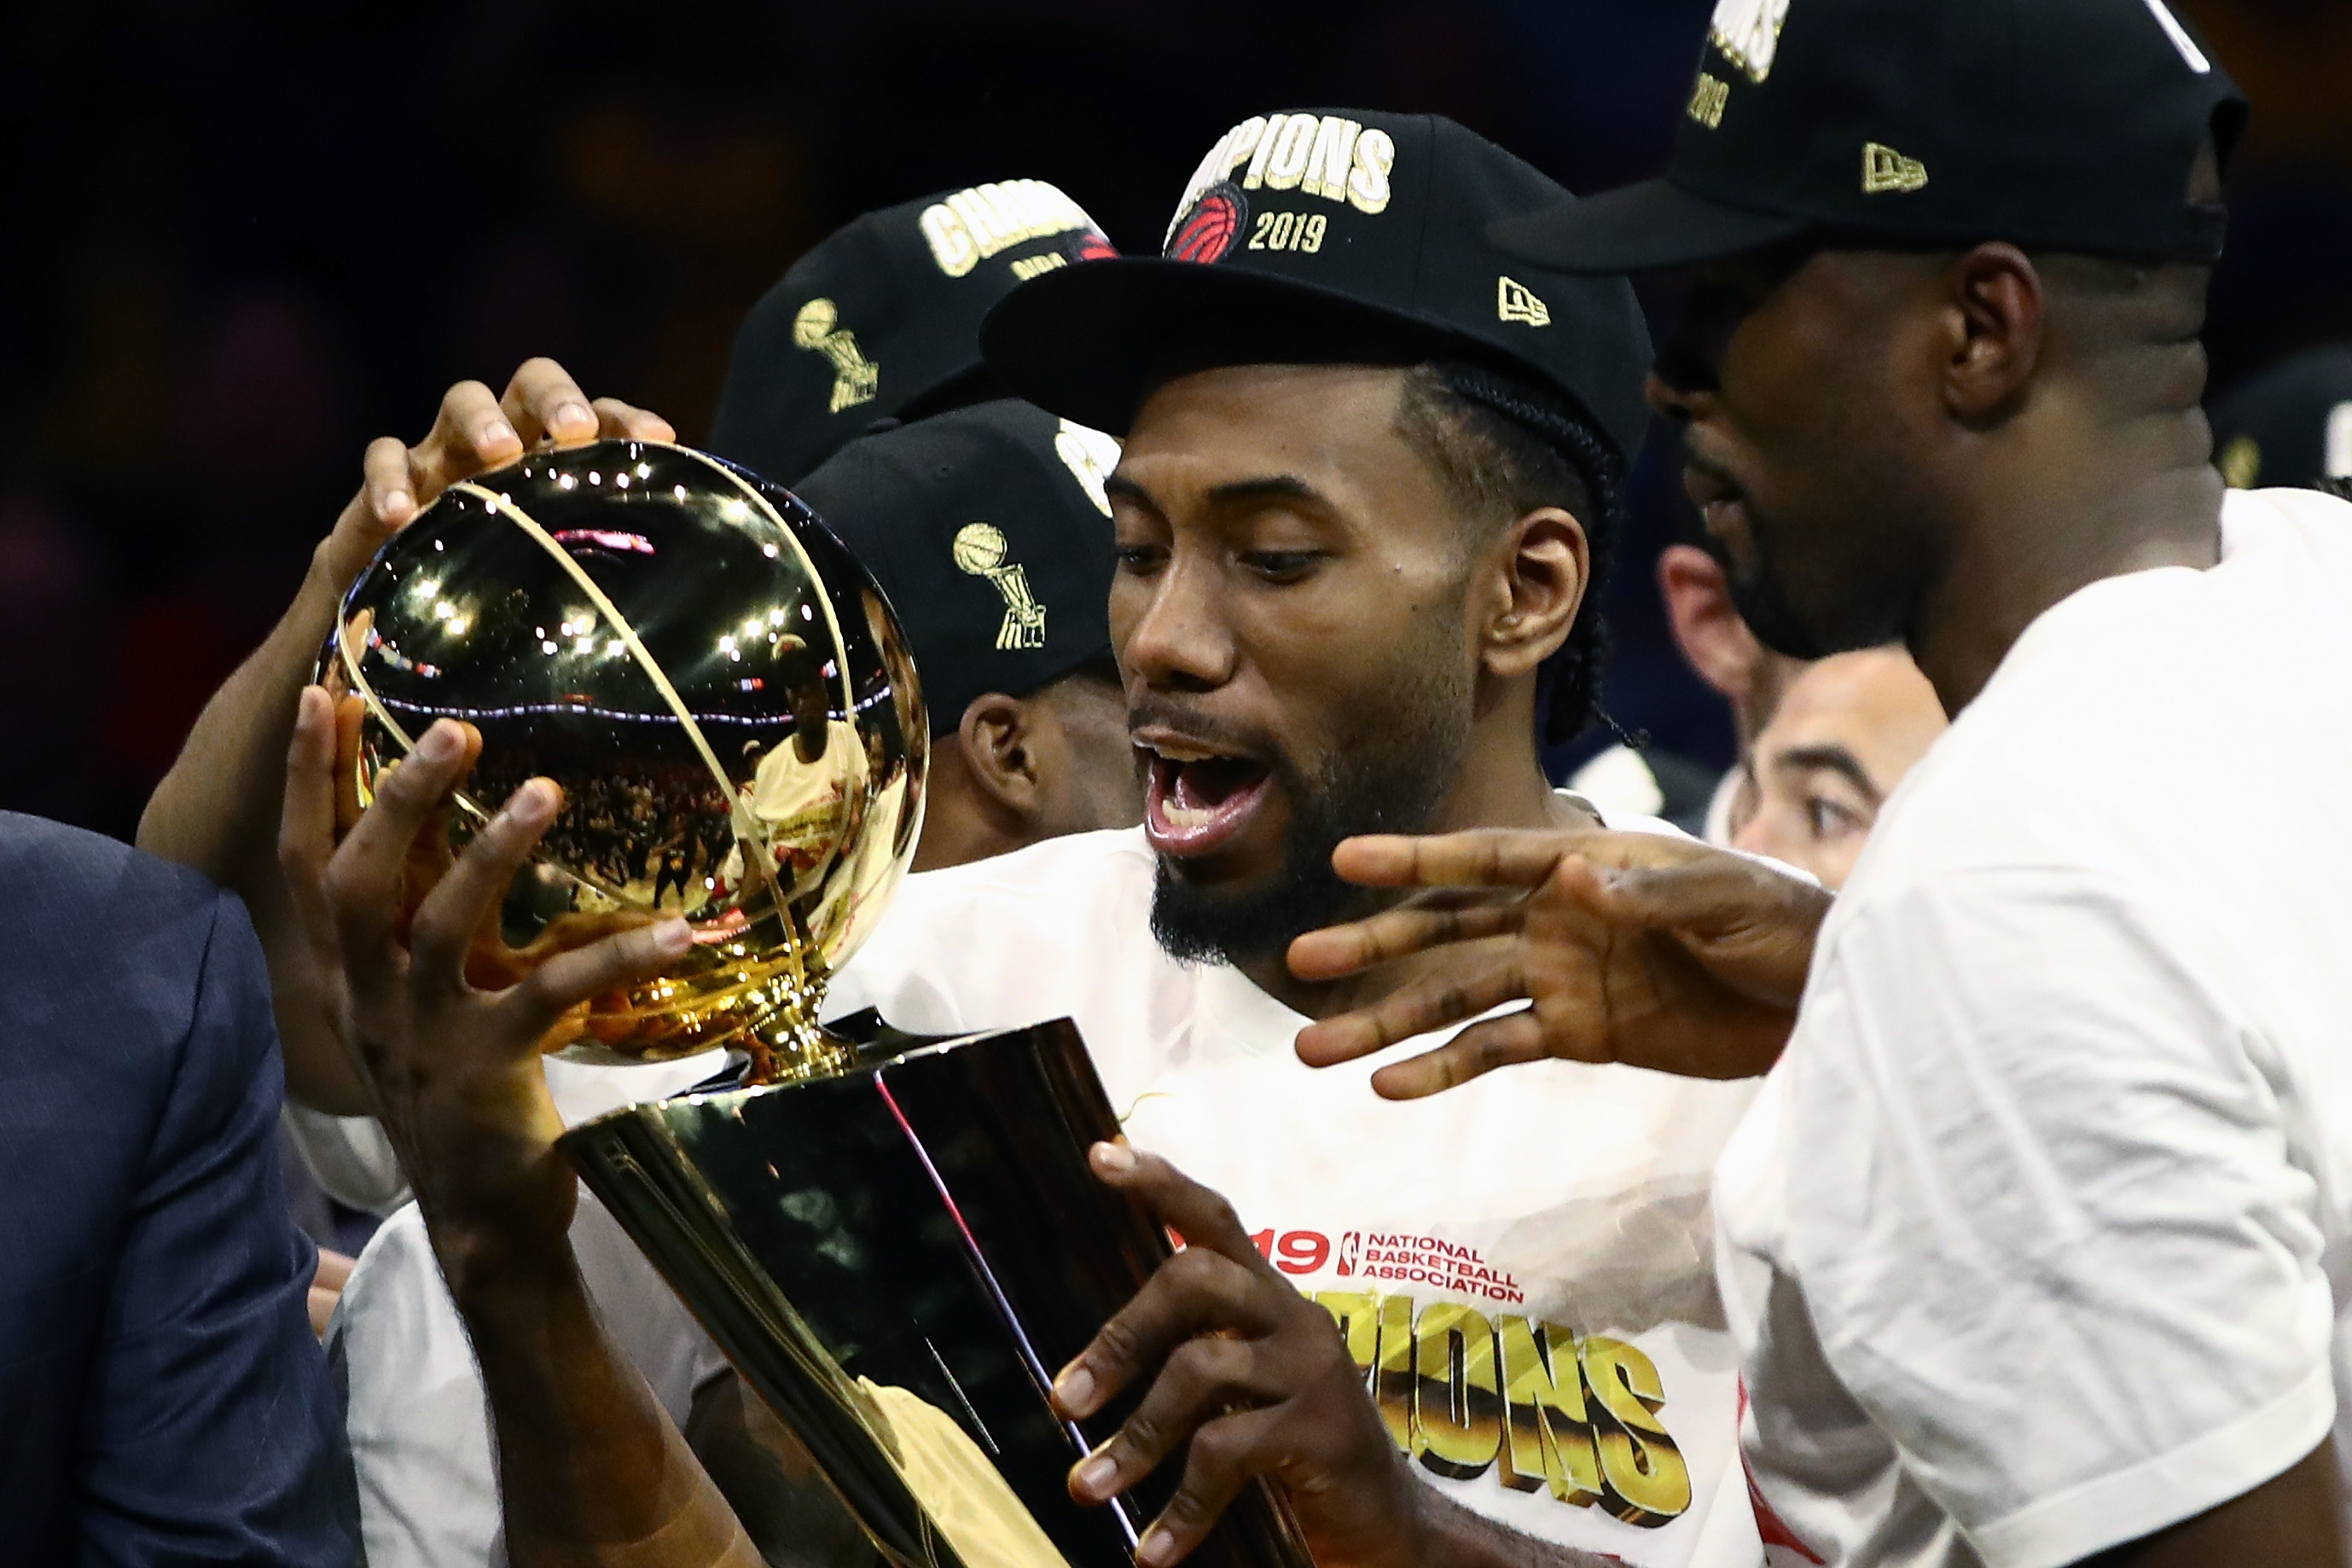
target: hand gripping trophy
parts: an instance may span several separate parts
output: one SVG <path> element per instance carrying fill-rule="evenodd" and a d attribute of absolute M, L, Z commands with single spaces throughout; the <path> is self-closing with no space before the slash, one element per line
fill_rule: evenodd
<path fill-rule="evenodd" d="M 548 1048 L 609 1063 L 673 1058 L 724 1045 L 740 1068 L 731 1081 L 583 1124 L 562 1141 L 583 1175 L 760 1394 L 804 1443 L 880 1552 L 907 1568 L 1121 1568 L 1163 1492 L 1084 1510 L 1068 1498 L 1066 1470 L 1126 1417 L 1131 1398 L 1083 1423 L 1063 1422 L 1048 1404 L 1049 1370 L 1074 1356 L 1170 1252 L 1165 1233 L 1090 1176 L 1083 1151 L 1118 1126 L 1069 1021 L 943 1042 L 898 1034 L 868 1013 L 827 1030 L 816 1022 L 827 977 L 868 933 L 915 851 L 929 731 L 901 629 L 866 572 L 794 497 L 731 465 L 677 446 L 606 441 L 538 453 L 450 490 L 388 544 L 348 597 L 322 661 L 321 680 L 365 705 L 352 791 L 364 806 L 378 774 L 444 716 L 476 725 L 484 749 L 450 833 L 461 839 L 530 776 L 554 778 L 565 803 L 472 961 L 507 973 L 621 923 L 682 913 L 697 933 L 693 952 L 671 975 L 596 1001 L 558 1027 Z M 1277 1498 L 1261 1490 L 1237 1502 L 1202 1550 L 1230 1568 L 1306 1568 L 1305 1547 Z"/>

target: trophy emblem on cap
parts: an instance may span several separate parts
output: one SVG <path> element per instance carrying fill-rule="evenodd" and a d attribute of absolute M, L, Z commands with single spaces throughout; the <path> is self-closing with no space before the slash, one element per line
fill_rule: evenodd
<path fill-rule="evenodd" d="M 956 564 L 963 573 L 989 580 L 1004 598 L 1006 609 L 995 646 L 1001 650 L 1042 648 L 1045 643 L 1046 610 L 1034 597 L 1024 565 L 1005 563 L 1010 545 L 1002 531 L 982 521 L 963 525 L 950 545 Z"/>
<path fill-rule="evenodd" d="M 837 326 L 837 308 L 830 298 L 818 297 L 806 301 L 794 317 L 793 341 L 801 348 L 823 353 L 833 364 L 835 375 L 827 412 L 834 413 L 874 398 L 878 391 L 879 365 L 865 358 L 850 330 Z"/>

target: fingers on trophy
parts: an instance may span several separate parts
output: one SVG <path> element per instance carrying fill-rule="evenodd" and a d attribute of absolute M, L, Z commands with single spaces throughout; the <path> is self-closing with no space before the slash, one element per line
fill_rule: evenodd
<path fill-rule="evenodd" d="M 1050 1380 L 1171 1255 L 1167 1235 L 1137 1203 L 1093 1178 L 1085 1151 L 1119 1130 L 1076 1031 L 1066 1020 L 946 1042 L 905 1036 L 867 1014 L 830 1029 L 818 1023 L 826 981 L 872 929 L 911 859 L 920 828 L 929 730 L 903 632 L 868 573 L 798 500 L 741 468 L 664 441 L 608 438 L 528 451 L 509 466 L 453 484 L 387 542 L 346 597 L 320 672 L 346 713 L 346 812 L 362 808 L 428 726 L 451 718 L 479 731 L 480 755 L 449 811 L 447 841 L 460 847 L 526 780 L 551 778 L 562 804 L 467 958 L 476 984 L 510 983 L 547 958 L 631 923 L 683 917 L 695 940 L 670 973 L 596 997 L 557 1022 L 544 1048 L 604 1064 L 668 1060 L 724 1049 L 730 1069 L 692 1095 L 632 1107 L 574 1129 L 562 1140 L 582 1173 L 761 1396 L 808 1448 L 878 1549 L 901 1563 L 1125 1565 L 1162 1499 L 1143 1490 L 1093 1508 L 1069 1496 L 1068 1469 L 1118 1430 L 1131 1399 L 1074 1421 L 1053 1405 Z M 1194 1553 L 1202 1562 L 1304 1568 L 1303 1539 L 1276 1493 L 1253 1486 Z M 438 848 L 408 879 L 412 908 L 448 863 Z"/>

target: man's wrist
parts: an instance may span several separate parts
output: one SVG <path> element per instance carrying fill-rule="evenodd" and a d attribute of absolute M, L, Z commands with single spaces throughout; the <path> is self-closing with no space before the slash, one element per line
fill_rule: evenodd
<path fill-rule="evenodd" d="M 478 1317 L 502 1321 L 566 1290 L 582 1287 L 567 1233 L 550 1238 L 518 1234 L 506 1227 L 446 1216 L 436 1205 L 425 1208 L 427 1234 L 454 1301 L 469 1322 Z"/>
<path fill-rule="evenodd" d="M 1523 1534 L 1458 1504 L 1409 1474 L 1405 1482 L 1412 1489 L 1412 1561 L 1419 1568 L 1610 1568 L 1615 1560 Z"/>

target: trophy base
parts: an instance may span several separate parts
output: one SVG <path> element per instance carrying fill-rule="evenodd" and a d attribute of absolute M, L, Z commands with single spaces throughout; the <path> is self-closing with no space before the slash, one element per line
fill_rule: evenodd
<path fill-rule="evenodd" d="M 1085 1151 L 1119 1128 L 1071 1022 L 948 1040 L 904 1036 L 866 1013 L 842 1023 L 835 1037 L 856 1064 L 838 1076 L 699 1093 L 628 1108 L 573 1130 L 562 1140 L 591 1188 L 656 1266 L 754 1390 L 807 1447 L 877 1547 L 899 1564 L 969 1568 L 1129 1568 L 1138 1533 L 1172 1490 L 1182 1466 L 1172 1458 L 1140 1489 L 1106 1508 L 1081 1508 L 1067 1497 L 1067 1469 L 1119 1426 L 1140 1389 L 1084 1423 L 1062 1422 L 1048 1405 L 1049 1382 L 1171 1253 L 1165 1233 L 1139 1208 L 1094 1178 Z M 1208 1568 L 1312 1568 L 1303 1540 L 1277 1496 L 1261 1486 L 1244 1492 L 1192 1560 Z"/>

